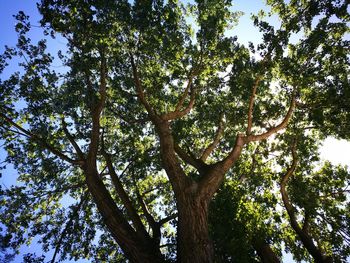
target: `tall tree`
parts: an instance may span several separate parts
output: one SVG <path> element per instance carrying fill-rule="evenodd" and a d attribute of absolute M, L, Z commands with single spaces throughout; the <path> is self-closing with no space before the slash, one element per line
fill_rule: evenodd
<path fill-rule="evenodd" d="M 47 53 L 45 39 L 33 45 L 27 34 L 31 27 L 28 17 L 21 11 L 17 16 L 18 44 L 13 48 L 7 47 L 0 60 L 2 71 L 9 59 L 18 56 L 23 60 L 20 64 L 23 70 L 0 82 L 0 131 L 8 153 L 7 162 L 14 164 L 19 173 L 20 185 L 2 190 L 2 222 L 6 228 L 1 239 L 2 247 L 15 249 L 38 234 L 45 249 L 54 248 L 53 263 L 59 258 L 91 258 L 95 261 L 166 262 L 201 262 L 255 260 L 259 257 L 264 262 L 279 262 L 283 243 L 297 258 L 308 259 L 307 251 L 314 256 L 300 233 L 308 233 L 307 238 L 320 253 L 344 261 L 349 254 L 348 214 L 345 208 L 349 204 L 346 195 L 349 174 L 347 170 L 326 165 L 319 173 L 312 167 L 318 143 L 328 134 L 348 139 L 347 126 L 350 116 L 348 33 L 349 18 L 347 1 L 267 1 L 272 7 L 272 13 L 282 18 L 278 30 L 264 20 L 263 13 L 253 17 L 254 23 L 263 34 L 263 42 L 256 47 L 240 45 L 236 37 L 228 37 L 226 31 L 237 22 L 240 13 L 232 12 L 230 0 L 205 0 L 187 4 L 177 1 L 78 0 L 73 2 L 42 0 L 38 7 L 42 16 L 41 25 L 46 35 L 66 38 L 67 48 L 57 54 L 66 69 L 57 73 L 52 66 L 55 57 Z M 298 158 L 307 164 L 294 177 L 295 163 L 290 167 L 289 152 L 292 140 L 303 141 Z M 318 192 L 327 205 L 310 204 L 306 195 Z M 305 228 L 301 229 L 297 213 L 303 214 Z M 241 244 L 246 244 L 245 255 L 237 256 Z M 320 218 L 324 218 L 324 231 L 317 230 Z M 60 203 L 67 197 L 71 205 L 61 208 Z M 299 239 L 303 248 L 296 247 L 291 238 Z M 301 39 L 296 43 L 290 41 L 296 34 Z M 314 183 L 321 178 L 325 178 L 323 184 Z M 291 188 L 292 195 L 290 199 L 286 188 Z M 282 212 L 283 203 L 288 216 Z M 326 180 L 331 174 L 335 180 Z M 304 196 L 297 193 L 302 188 Z"/>

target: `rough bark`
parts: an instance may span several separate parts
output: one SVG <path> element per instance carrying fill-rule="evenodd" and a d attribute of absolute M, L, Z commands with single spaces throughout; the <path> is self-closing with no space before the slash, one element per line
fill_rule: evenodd
<path fill-rule="evenodd" d="M 235 145 L 224 159 L 208 166 L 205 162 L 206 159 L 216 146 L 219 141 L 222 129 L 219 129 L 216 137 L 213 142 L 204 152 L 200 160 L 187 153 L 174 143 L 174 139 L 171 132 L 170 121 L 181 117 L 187 114 L 193 107 L 195 99 L 195 92 L 192 90 L 189 103 L 185 109 L 181 110 L 186 97 L 189 97 L 189 91 L 192 85 L 193 75 L 190 76 L 188 84 L 177 105 L 175 111 L 162 114 L 157 114 L 156 110 L 152 108 L 145 95 L 139 73 L 132 54 L 130 54 L 130 59 L 135 86 L 140 103 L 143 104 L 151 120 L 156 128 L 160 142 L 160 153 L 162 165 L 166 172 L 173 189 L 176 201 L 178 212 L 178 262 L 214 262 L 214 249 L 209 237 L 208 224 L 208 205 L 213 196 L 221 184 L 227 171 L 232 167 L 239 157 L 245 144 L 253 141 L 257 141 L 268 138 L 271 135 L 286 127 L 294 109 L 295 105 L 295 97 L 293 93 L 292 103 L 285 117 L 280 124 L 260 135 L 254 135 L 250 134 L 252 123 L 252 109 L 254 100 L 254 96 L 250 100 L 247 136 L 238 133 Z M 178 156 L 187 163 L 195 167 L 201 176 L 198 182 L 193 180 L 186 175 L 179 161 Z M 253 93 L 254 95 L 259 81 L 257 79 Z M 274 251 L 267 251 L 265 247 L 264 253 L 268 254 Z"/>
<path fill-rule="evenodd" d="M 183 197 L 186 199 L 180 201 L 178 205 L 179 210 L 178 217 L 178 252 L 179 262 L 187 263 L 185 262 L 199 263 L 214 262 L 214 251 L 212 242 L 210 239 L 208 229 L 208 206 L 207 201 L 200 200 L 196 198 Z"/>
<path fill-rule="evenodd" d="M 213 247 L 209 237 L 208 226 L 208 205 L 210 198 L 198 195 L 198 186 L 196 182 L 186 176 L 175 153 L 173 138 L 167 121 L 164 121 L 157 124 L 160 139 L 162 162 L 165 169 L 168 175 L 174 191 L 176 199 L 178 212 L 178 227 L 177 231 L 178 235 L 178 258 L 179 262 L 198 262 L 202 263 L 215 261 L 213 257 L 214 253 Z"/>
<path fill-rule="evenodd" d="M 280 260 L 272 249 L 265 241 L 255 240 L 253 242 L 253 246 L 257 253 L 263 263 L 278 263 L 282 262 Z"/>

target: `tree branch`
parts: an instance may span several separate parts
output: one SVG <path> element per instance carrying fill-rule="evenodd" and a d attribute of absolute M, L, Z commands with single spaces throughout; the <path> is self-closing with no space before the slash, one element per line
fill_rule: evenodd
<path fill-rule="evenodd" d="M 189 154 L 184 150 L 177 144 L 175 142 L 174 147 L 175 151 L 180 158 L 185 162 L 191 165 L 196 168 L 199 172 L 203 172 L 206 168 L 207 166 L 202 160 L 198 159 L 197 159 L 191 154 Z"/>
<path fill-rule="evenodd" d="M 230 153 L 228 154 L 226 158 L 225 158 L 221 161 L 214 165 L 221 169 L 226 173 L 232 166 L 239 157 L 243 148 L 243 146 L 247 143 L 247 137 L 246 137 L 242 134 L 238 134 L 236 137 L 236 141 L 234 146 Z"/>
<path fill-rule="evenodd" d="M 144 90 L 143 90 L 141 82 L 137 68 L 135 64 L 133 55 L 130 52 L 130 58 L 132 69 L 134 81 L 134 83 L 136 87 L 137 95 L 140 101 L 144 106 L 149 114 L 151 119 L 154 119 L 156 116 L 156 114 L 154 110 L 150 104 L 148 102 L 145 96 Z"/>
<path fill-rule="evenodd" d="M 164 120 L 172 120 L 180 118 L 184 116 L 190 112 L 193 107 L 195 102 L 196 90 L 193 85 L 192 82 L 192 76 L 189 80 L 188 86 L 186 88 L 184 93 L 177 106 L 176 107 L 175 111 L 174 111 L 161 115 L 161 118 Z M 182 110 L 180 110 L 180 107 L 182 107 L 184 99 L 185 99 L 188 94 L 189 89 L 191 89 L 190 100 L 186 108 Z"/>
<path fill-rule="evenodd" d="M 97 105 L 97 110 L 96 108 L 97 114 L 99 114 L 100 115 L 104 107 L 106 102 L 107 92 L 106 93 L 107 87 L 107 71 L 106 60 L 104 52 L 104 50 L 102 50 L 100 51 L 101 57 L 100 76 L 100 83 L 99 90 L 100 96 L 99 101 Z"/>
<path fill-rule="evenodd" d="M 110 175 L 114 186 L 117 193 L 121 200 L 137 231 L 142 234 L 148 236 L 148 234 L 139 216 L 123 186 L 119 178 L 114 169 L 110 155 L 106 152 L 104 148 L 103 139 L 102 140 L 101 146 L 102 148 L 102 153 L 105 159 L 108 169 Z M 128 165 L 123 172 L 127 170 L 129 165 Z"/>
<path fill-rule="evenodd" d="M 0 117 L 4 119 L 9 125 L 14 127 L 27 136 L 34 141 L 36 141 L 53 154 L 63 160 L 75 165 L 81 165 L 85 164 L 83 160 L 75 160 L 70 158 L 60 151 L 58 150 L 53 146 L 48 143 L 42 138 L 35 134 L 34 134 L 27 130 L 23 128 L 11 119 L 9 118 L 5 115 L 1 113 L 0 112 Z"/>
<path fill-rule="evenodd" d="M 252 91 L 249 103 L 248 116 L 248 123 L 246 133 L 246 135 L 250 135 L 251 133 L 252 126 L 252 122 L 253 116 L 252 117 L 253 112 L 254 102 L 256 94 L 257 87 L 260 81 L 261 77 L 259 76 L 258 76 L 255 81 L 252 88 Z"/>
<path fill-rule="evenodd" d="M 7 131 L 10 132 L 17 134 L 15 135 L 23 136 L 29 139 L 32 138 L 26 134 L 21 132 L 17 130 L 14 130 L 8 127 L 2 126 L 0 128 L 2 128 Z M 2 147 L 4 145 L 3 143 Z"/>
<path fill-rule="evenodd" d="M 192 71 L 188 79 L 188 83 L 185 90 L 182 95 L 175 109 L 175 113 L 176 112 L 180 111 L 186 98 L 188 95 L 190 89 L 192 85 L 194 74 L 192 74 Z"/>
<path fill-rule="evenodd" d="M 239 157 L 243 148 L 243 146 L 247 143 L 246 138 L 243 134 L 237 134 L 235 145 L 230 153 L 223 160 L 209 166 L 206 173 L 200 180 L 198 184 L 198 192 L 199 196 L 204 197 L 211 197 L 216 191 L 220 185 L 227 171 L 229 170 Z"/>
<path fill-rule="evenodd" d="M 224 129 L 223 113 L 222 115 L 221 113 L 219 125 L 217 130 L 216 133 L 214 140 L 203 152 L 201 157 L 200 158 L 204 163 L 206 160 L 218 144 L 223 133 Z"/>
<path fill-rule="evenodd" d="M 176 213 L 174 214 L 173 214 L 161 219 L 162 220 L 158 221 L 158 224 L 161 226 L 170 221 L 178 217 L 178 214 Z"/>
<path fill-rule="evenodd" d="M 184 191 L 190 191 L 194 190 L 196 183 L 189 177 L 187 177 L 180 163 L 175 151 L 175 144 L 173 136 L 171 132 L 170 125 L 168 121 L 158 121 L 157 124 L 157 130 L 160 140 L 160 155 L 162 160 L 163 166 L 166 172 L 170 182 L 174 190 L 176 198 L 181 197 Z"/>
<path fill-rule="evenodd" d="M 88 191 L 87 193 L 86 191 L 82 196 L 78 205 L 74 207 L 71 215 L 69 218 L 68 222 L 66 223 L 64 228 L 60 235 L 59 239 L 56 244 L 55 249 L 53 256 L 51 260 L 51 263 L 54 263 L 55 261 L 61 246 L 63 239 L 64 238 L 69 227 L 71 227 L 71 226 L 76 215 L 78 214 L 86 200 Z"/>
<path fill-rule="evenodd" d="M 291 226 L 294 230 L 305 247 L 315 260 L 317 262 L 327 262 L 331 258 L 328 256 L 323 254 L 323 252 L 315 245 L 311 236 L 307 232 L 307 226 L 309 218 L 305 217 L 304 225 L 302 229 L 297 220 L 297 216 L 295 214 L 295 209 L 291 203 L 288 195 L 286 191 L 286 186 L 289 178 L 293 175 L 297 165 L 296 145 L 296 141 L 294 141 L 291 147 L 291 149 L 293 160 L 291 165 L 285 174 L 282 178 L 280 185 L 280 190 L 282 197 L 283 202 L 290 220 Z"/>
<path fill-rule="evenodd" d="M 291 101 L 290 106 L 286 115 L 282 121 L 281 122 L 281 123 L 274 127 L 270 129 L 266 132 L 258 135 L 248 135 L 247 138 L 248 142 L 253 141 L 259 141 L 267 138 L 273 134 L 277 133 L 278 131 L 283 129 L 287 126 L 290 119 L 295 108 L 296 100 L 295 92 L 294 91 Z"/>
<path fill-rule="evenodd" d="M 63 117 L 62 119 L 62 127 L 65 134 L 68 139 L 74 148 L 79 158 L 79 159 L 84 160 L 85 158 L 84 153 L 83 153 L 78 145 L 71 134 L 69 132 L 67 128 L 67 124 L 64 119 Z"/>
<path fill-rule="evenodd" d="M 164 120 L 172 120 L 180 118 L 184 116 L 190 112 L 193 107 L 195 102 L 196 90 L 194 86 L 193 85 L 193 80 L 195 76 L 198 76 L 202 63 L 203 59 L 203 55 L 202 50 L 195 64 L 191 70 L 188 78 L 188 82 L 186 87 L 173 112 L 165 113 L 160 117 Z M 191 90 L 190 99 L 190 100 L 186 108 L 182 110 L 181 109 L 183 106 L 184 102 L 188 95 Z"/>
<path fill-rule="evenodd" d="M 101 55 L 100 76 L 100 82 L 99 89 L 100 97 L 97 103 L 93 108 L 92 113 L 91 111 L 92 117 L 92 124 L 91 141 L 89 146 L 88 159 L 91 163 L 92 162 L 96 163 L 96 157 L 98 152 L 100 132 L 100 116 L 106 102 L 107 92 L 106 94 L 107 84 L 106 80 L 107 76 L 106 61 L 104 50 L 99 51 Z"/>
<path fill-rule="evenodd" d="M 163 225 L 169 221 L 176 218 L 178 214 L 174 214 L 166 217 L 157 222 L 154 218 L 150 213 L 145 202 L 144 201 L 140 193 L 136 184 L 136 182 L 134 182 L 136 188 L 138 200 L 140 204 L 147 221 L 152 229 L 153 235 L 153 239 L 157 240 L 158 244 L 160 243 L 161 233 L 160 229 L 162 225 Z"/>
<path fill-rule="evenodd" d="M 161 236 L 160 226 L 157 223 L 154 218 L 149 211 L 146 204 L 143 199 L 140 193 L 136 184 L 136 182 L 134 182 L 135 184 L 137 197 L 142 209 L 144 215 L 148 223 L 152 230 L 152 237 L 155 241 L 156 239 L 158 243 L 159 244 Z"/>

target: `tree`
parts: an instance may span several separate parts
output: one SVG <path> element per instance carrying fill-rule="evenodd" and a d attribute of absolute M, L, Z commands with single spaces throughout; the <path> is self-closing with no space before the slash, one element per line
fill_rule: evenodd
<path fill-rule="evenodd" d="M 6 228 L 1 240 L 2 246 L 15 249 L 38 234 L 45 249 L 54 248 L 53 262 L 59 258 L 91 258 L 95 261 L 121 262 L 127 259 L 131 262 L 231 262 L 254 261 L 259 257 L 263 262 L 279 262 L 283 244 L 298 259 L 310 259 L 309 253 L 319 263 L 330 258 L 344 262 L 349 254 L 349 220 L 347 190 L 350 175 L 345 168 L 326 165 L 317 172 L 317 148 L 321 140 L 329 135 L 348 139 L 347 127 L 350 119 L 349 100 L 349 60 L 347 35 L 349 18 L 347 1 L 268 1 L 274 14 L 281 18 L 280 28 L 276 29 L 265 21 L 263 13 L 253 17 L 254 23 L 263 34 L 263 42 L 256 47 L 251 43 L 248 48 L 240 44 L 235 37 L 226 36 L 226 31 L 238 21 L 239 13 L 231 11 L 231 1 L 211 0 L 186 4 L 176 1 L 80 1 L 71 2 L 42 0 L 38 7 L 42 16 L 41 25 L 47 37 L 63 36 L 67 42 L 67 49 L 57 53 L 67 71 L 57 72 L 52 67 L 54 56 L 46 52 L 45 39 L 33 45 L 27 35 L 31 27 L 27 16 L 21 11 L 17 16 L 18 45 L 13 48 L 7 47 L 1 58 L 1 71 L 5 68 L 7 60 L 17 56 L 23 59 L 23 72 L 17 72 L 0 83 L 0 128 L 8 154 L 7 161 L 18 169 L 21 185 L 2 190 L 2 221 Z M 308 240 L 325 257 L 316 258 L 301 233 L 307 233 Z M 60 207 L 60 201 L 69 196 L 70 207 Z M 290 153 L 298 157 L 299 169 L 295 160 L 291 166 Z M 290 41 L 296 33 L 301 40 L 296 43 Z M 298 220 L 304 217 L 302 230 Z M 246 254 L 236 256 L 240 248 Z M 199 27 L 193 30 L 191 21 Z"/>

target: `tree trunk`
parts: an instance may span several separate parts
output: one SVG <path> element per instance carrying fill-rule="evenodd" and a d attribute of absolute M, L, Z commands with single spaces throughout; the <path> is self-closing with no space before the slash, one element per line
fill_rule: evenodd
<path fill-rule="evenodd" d="M 168 121 L 157 121 L 156 125 L 160 139 L 160 150 L 163 166 L 166 171 L 174 192 L 177 204 L 178 216 L 178 222 L 177 231 L 178 235 L 177 246 L 177 250 L 178 262 L 184 263 L 188 262 L 195 263 L 210 263 L 214 261 L 213 245 L 209 238 L 208 221 L 208 205 L 210 197 L 202 195 L 201 198 L 198 194 L 198 184 L 185 174 L 175 153 L 174 142 Z"/>
<path fill-rule="evenodd" d="M 271 248 L 265 241 L 253 240 L 253 246 L 257 253 L 263 263 L 278 263 L 282 262 L 280 260 L 275 253 Z"/>
<path fill-rule="evenodd" d="M 185 198 L 179 201 L 178 206 L 178 252 L 179 262 L 184 263 L 188 262 L 195 263 L 207 263 L 214 262 L 214 252 L 213 245 L 209 237 L 208 224 L 208 202 L 206 201 L 198 200 L 198 198 Z"/>

